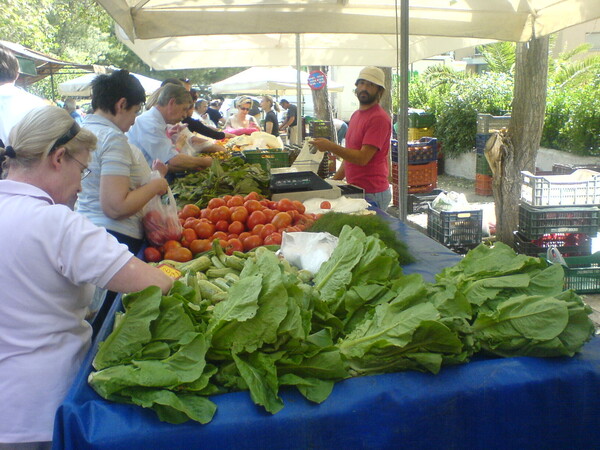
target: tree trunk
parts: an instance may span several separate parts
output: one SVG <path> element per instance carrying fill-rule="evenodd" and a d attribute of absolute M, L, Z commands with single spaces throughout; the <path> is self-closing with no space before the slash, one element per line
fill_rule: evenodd
<path fill-rule="evenodd" d="M 518 218 L 521 184 L 521 170 L 535 171 L 535 161 L 541 138 L 545 113 L 548 61 L 548 36 L 517 44 L 514 91 L 511 120 L 508 132 L 504 138 L 502 157 L 500 164 L 500 174 L 494 174 L 493 188 L 496 216 L 496 239 L 513 247 L 514 244 L 513 231 L 518 229 Z"/>

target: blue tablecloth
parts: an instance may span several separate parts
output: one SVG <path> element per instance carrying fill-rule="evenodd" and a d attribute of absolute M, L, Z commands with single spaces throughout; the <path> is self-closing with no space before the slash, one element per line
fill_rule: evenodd
<path fill-rule="evenodd" d="M 320 405 L 311 404 L 293 389 L 283 389 L 281 395 L 285 406 L 278 414 L 271 415 L 255 405 L 246 391 L 211 397 L 218 407 L 213 421 L 206 425 L 190 422 L 176 426 L 160 422 L 152 411 L 135 406 L 104 401 L 86 384 L 98 343 L 110 333 L 114 313 L 119 306 L 116 302 L 99 333 L 71 389 L 56 415 L 54 448 L 80 449 L 85 448 L 127 449 L 156 448 L 181 449 L 204 448 L 276 449 L 337 448 L 520 448 L 595 448 L 600 442 L 600 339 L 595 338 L 585 346 L 582 353 L 573 358 L 546 359 L 524 358 L 489 359 L 478 358 L 467 364 L 445 368 L 437 375 L 407 372 L 350 379 L 337 383 L 330 397 Z M 404 224 L 390 219 L 399 234 L 420 260 L 404 268 L 406 273 L 421 273 L 430 281 L 443 267 L 456 263 L 461 257 Z"/>

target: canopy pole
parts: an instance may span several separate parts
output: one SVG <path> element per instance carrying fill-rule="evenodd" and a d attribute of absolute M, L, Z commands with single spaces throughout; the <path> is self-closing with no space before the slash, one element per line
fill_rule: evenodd
<path fill-rule="evenodd" d="M 408 66 L 409 62 L 408 53 L 409 19 L 409 0 L 401 0 L 400 33 L 400 65 L 399 69 L 400 81 L 400 96 L 398 116 L 398 130 L 397 134 L 398 146 L 398 179 L 397 179 L 399 207 L 398 208 L 398 218 L 405 222 L 407 217 L 408 183 L 408 157 L 407 152 L 408 130 Z"/>
<path fill-rule="evenodd" d="M 300 39 L 300 34 L 296 32 L 296 59 L 297 81 L 296 92 L 297 102 L 297 127 L 296 131 L 298 134 L 298 143 L 302 142 L 304 122 L 303 121 L 303 112 L 301 92 L 301 77 L 300 73 L 301 69 Z"/>

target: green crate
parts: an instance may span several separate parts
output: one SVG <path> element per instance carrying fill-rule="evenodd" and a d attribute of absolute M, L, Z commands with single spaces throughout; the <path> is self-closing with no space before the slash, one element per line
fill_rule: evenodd
<path fill-rule="evenodd" d="M 252 164 L 260 164 L 264 170 L 269 171 L 273 168 L 288 167 L 290 166 L 290 158 L 288 150 L 244 150 L 242 153 L 247 163 Z"/>
<path fill-rule="evenodd" d="M 492 170 L 484 154 L 477 154 L 476 157 L 476 174 L 485 175 L 493 175 Z"/>
<path fill-rule="evenodd" d="M 564 259 L 568 267 L 563 266 L 564 272 L 564 289 L 573 289 L 576 293 L 581 294 L 600 293 L 600 251 L 588 256 L 566 257 Z M 547 262 L 551 264 L 552 261 Z"/>
<path fill-rule="evenodd" d="M 436 121 L 435 117 L 433 114 L 425 112 L 421 113 L 414 112 L 408 114 L 409 128 L 428 128 L 434 125 Z"/>

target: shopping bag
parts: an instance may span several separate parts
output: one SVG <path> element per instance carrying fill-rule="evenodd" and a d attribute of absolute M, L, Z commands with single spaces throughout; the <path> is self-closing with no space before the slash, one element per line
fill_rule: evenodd
<path fill-rule="evenodd" d="M 142 222 L 145 234 L 148 241 L 153 245 L 160 246 L 169 240 L 180 240 L 183 229 L 179 221 L 177 213 L 177 207 L 174 196 L 170 188 L 163 196 L 158 195 L 154 197 L 144 206 Z M 152 171 L 150 179 L 161 176 L 157 171 Z"/>

